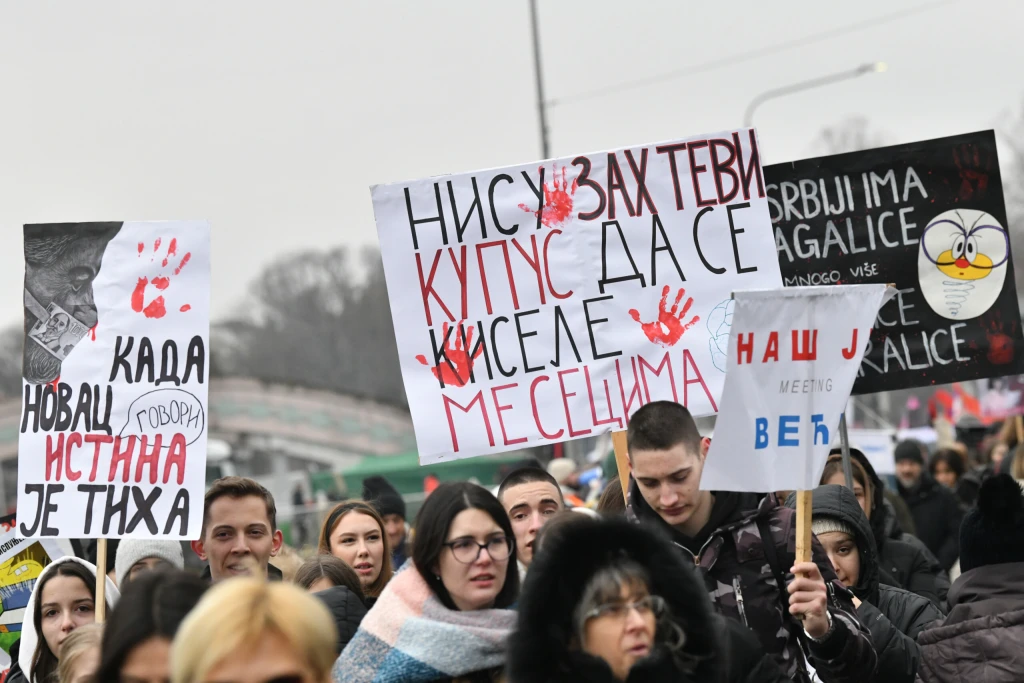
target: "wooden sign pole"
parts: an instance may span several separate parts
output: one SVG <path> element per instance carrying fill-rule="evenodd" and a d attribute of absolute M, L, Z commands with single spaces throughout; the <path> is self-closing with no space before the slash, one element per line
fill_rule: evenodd
<path fill-rule="evenodd" d="M 812 535 L 812 490 L 798 490 L 796 494 L 796 545 L 795 562 L 799 563 L 811 561 Z"/>
<path fill-rule="evenodd" d="M 106 594 L 106 574 L 108 570 L 106 566 L 107 544 L 107 538 L 99 538 L 97 541 L 97 548 L 96 565 L 97 569 L 96 582 L 96 592 L 95 619 L 96 623 L 103 623 L 105 619 L 106 604 L 105 600 Z"/>
<path fill-rule="evenodd" d="M 626 431 L 612 431 L 612 440 L 614 449 L 616 464 L 624 499 L 628 505 L 629 468 L 629 464 L 627 444 L 627 435 Z"/>

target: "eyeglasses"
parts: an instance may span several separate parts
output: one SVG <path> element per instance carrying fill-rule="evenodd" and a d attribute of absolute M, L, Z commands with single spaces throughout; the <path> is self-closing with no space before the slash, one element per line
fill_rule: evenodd
<path fill-rule="evenodd" d="M 636 610 L 640 615 L 645 616 L 649 614 L 660 616 L 665 612 L 666 606 L 665 600 L 659 596 L 649 595 L 632 602 L 614 602 L 602 604 L 584 615 L 584 621 L 600 617 L 609 617 L 620 620 L 624 620 L 631 610 Z"/>
<path fill-rule="evenodd" d="M 469 538 L 462 538 L 442 544 L 446 547 L 450 548 L 456 560 L 465 564 L 472 564 L 478 559 L 482 550 L 486 549 L 491 559 L 495 561 L 507 560 L 511 553 L 513 544 L 510 539 L 503 535 L 491 537 L 486 543 L 479 543 Z"/>

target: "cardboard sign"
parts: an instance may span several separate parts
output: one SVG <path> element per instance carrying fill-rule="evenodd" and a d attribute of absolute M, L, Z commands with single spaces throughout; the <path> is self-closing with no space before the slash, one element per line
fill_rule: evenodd
<path fill-rule="evenodd" d="M 23 620 L 32 616 L 25 613 L 28 599 L 43 568 L 53 561 L 70 553 L 70 549 L 52 539 L 36 541 L 16 538 L 16 515 L 0 517 L 0 671 L 7 669 L 11 666 L 10 649 L 20 639 Z"/>
<path fill-rule="evenodd" d="M 705 490 L 746 491 L 809 490 L 816 487 L 868 341 L 869 332 L 881 305 L 895 293 L 884 285 L 860 285 L 837 287 L 802 287 L 765 291 L 736 292 L 729 360 L 721 409 L 700 485 Z"/>
<path fill-rule="evenodd" d="M 25 329 L 22 408 L 18 466 L 18 536 L 24 538 L 148 537 L 187 540 L 199 537 L 205 478 L 209 319 L 209 228 L 204 222 L 112 223 L 25 225 Z"/>
<path fill-rule="evenodd" d="M 853 393 L 858 394 L 954 382 L 1024 372 L 1024 349 L 994 132 L 984 132 L 768 166 L 764 169 L 783 280 L 787 286 L 862 283 L 896 283 L 898 296 L 879 313 Z"/>
<path fill-rule="evenodd" d="M 401 365 L 422 464 L 562 441 L 624 428 L 628 416 L 649 400 L 670 399 L 685 403 L 695 415 L 715 414 L 723 380 L 734 289 L 781 286 L 754 130 L 746 129 L 678 141 L 479 172 L 376 186 L 372 193 Z"/>

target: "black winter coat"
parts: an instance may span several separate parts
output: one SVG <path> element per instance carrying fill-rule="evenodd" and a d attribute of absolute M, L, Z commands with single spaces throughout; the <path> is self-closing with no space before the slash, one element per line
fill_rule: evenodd
<path fill-rule="evenodd" d="M 577 521 L 562 528 L 556 542 L 544 546 L 531 565 L 524 584 L 518 608 L 518 625 L 509 642 L 505 673 L 509 683 L 610 683 L 615 680 L 609 667 L 602 659 L 586 654 L 572 644 L 578 639 L 572 617 L 587 583 L 608 561 L 625 555 L 639 564 L 649 573 L 651 594 L 661 596 L 667 603 L 671 620 L 685 635 L 685 644 L 673 656 L 658 633 L 653 653 L 634 664 L 627 680 L 631 683 L 719 683 L 781 683 L 787 680 L 772 658 L 762 654 L 757 640 L 749 629 L 714 614 L 703 583 L 679 550 L 657 530 L 618 519 Z"/>
<path fill-rule="evenodd" d="M 926 598 L 941 610 L 945 610 L 946 597 L 950 584 L 947 572 L 922 542 L 914 536 L 904 533 L 897 519 L 896 513 L 885 497 L 884 484 L 865 455 L 857 449 L 851 449 L 851 457 L 859 462 L 871 480 L 873 491 L 873 499 L 871 503 L 870 526 L 875 540 L 881 572 L 880 582 L 890 584 Z"/>
<path fill-rule="evenodd" d="M 312 594 L 328 608 L 334 620 L 338 630 L 337 652 L 338 656 L 357 631 L 362 620 L 368 610 L 359 596 L 345 586 L 337 586 Z"/>
<path fill-rule="evenodd" d="M 913 683 L 920 661 L 920 651 L 915 641 L 918 634 L 928 624 L 942 618 L 942 613 L 926 599 L 898 588 L 880 585 L 876 543 L 866 517 L 853 493 L 844 486 L 829 485 L 815 489 L 813 495 L 813 517 L 825 516 L 840 520 L 851 527 L 856 535 L 855 541 L 859 552 L 860 566 L 858 583 L 850 589 L 861 602 L 856 614 L 869 629 L 878 658 L 877 672 L 872 680 L 876 683 Z"/>
<path fill-rule="evenodd" d="M 909 490 L 898 484 L 900 494 L 910 509 L 915 522 L 916 535 L 936 557 L 943 568 L 947 571 L 954 565 L 959 556 L 959 530 L 963 515 L 959 502 L 953 493 L 937 483 L 926 473 L 922 473 L 921 480 L 915 489 Z"/>

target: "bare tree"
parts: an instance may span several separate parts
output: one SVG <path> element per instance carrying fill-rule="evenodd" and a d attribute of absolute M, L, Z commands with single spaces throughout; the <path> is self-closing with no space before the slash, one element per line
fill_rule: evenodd
<path fill-rule="evenodd" d="M 212 368 L 219 375 L 245 375 L 267 380 L 338 391 L 397 405 L 406 405 L 382 264 L 377 250 L 365 250 L 361 255 L 364 278 L 355 278 L 352 260 L 346 248 L 342 247 L 325 252 L 303 252 L 286 256 L 269 265 L 252 284 L 251 293 L 237 317 L 214 326 Z"/>

